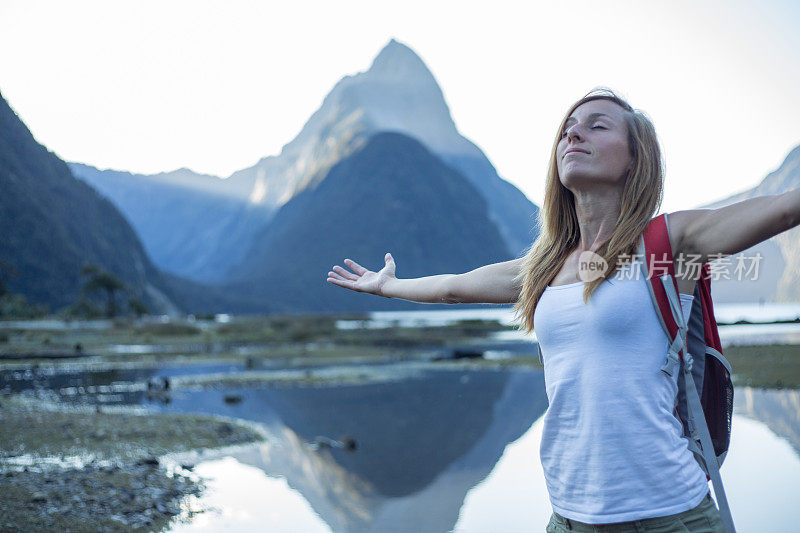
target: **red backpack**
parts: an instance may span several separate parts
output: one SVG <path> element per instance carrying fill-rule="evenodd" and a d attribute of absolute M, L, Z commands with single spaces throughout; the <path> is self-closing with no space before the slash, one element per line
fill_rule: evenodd
<path fill-rule="evenodd" d="M 719 508 L 726 531 L 731 533 L 735 530 L 719 471 L 729 448 L 733 405 L 733 390 L 731 366 L 721 353 L 721 345 L 714 315 L 710 283 L 710 268 L 708 262 L 702 265 L 696 286 L 690 316 L 684 318 L 678 294 L 674 261 L 669 240 L 666 213 L 649 221 L 640 242 L 636 257 L 645 259 L 640 261 L 658 317 L 671 343 L 667 357 L 661 370 L 670 376 L 676 371 L 680 372 L 678 383 L 679 389 L 674 411 L 683 428 L 683 435 L 688 441 L 688 446 L 713 486 Z"/>

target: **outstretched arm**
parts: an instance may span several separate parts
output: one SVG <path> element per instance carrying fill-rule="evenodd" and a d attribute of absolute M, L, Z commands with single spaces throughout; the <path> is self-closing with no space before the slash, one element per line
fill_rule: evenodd
<path fill-rule="evenodd" d="M 778 234 L 800 225 L 800 188 L 781 194 L 763 196 L 749 199 L 716 209 L 709 209 L 678 211 L 669 215 L 671 228 L 675 234 L 670 236 L 674 243 L 673 250 L 687 254 L 700 254 L 704 263 L 708 261 L 718 254 L 732 255 L 747 249 Z"/>
<path fill-rule="evenodd" d="M 515 281 L 515 277 L 519 274 L 523 259 L 519 258 L 512 260 L 486 265 L 465 273 L 452 276 L 445 283 L 449 296 L 453 303 L 495 303 L 500 304 L 513 303 L 518 300 L 521 288 Z"/>
<path fill-rule="evenodd" d="M 522 259 L 517 259 L 483 266 L 463 274 L 442 274 L 418 278 L 404 279 L 396 279 L 394 258 L 387 252 L 384 268 L 378 272 L 371 271 L 349 259 L 345 259 L 345 264 L 351 271 L 337 265 L 328 274 L 327 282 L 349 289 L 391 298 L 398 298 L 423 303 L 511 303 L 517 300 L 519 293 L 519 287 L 515 286 L 514 279 L 519 271 Z"/>

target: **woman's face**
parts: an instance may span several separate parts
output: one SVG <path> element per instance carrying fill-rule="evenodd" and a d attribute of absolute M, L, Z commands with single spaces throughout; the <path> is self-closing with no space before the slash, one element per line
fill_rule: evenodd
<path fill-rule="evenodd" d="M 621 186 L 632 160 L 629 150 L 627 125 L 624 116 L 625 110 L 612 101 L 601 99 L 583 103 L 574 110 L 566 122 L 556 149 L 557 167 L 561 183 L 570 190 L 589 190 L 602 184 Z"/>

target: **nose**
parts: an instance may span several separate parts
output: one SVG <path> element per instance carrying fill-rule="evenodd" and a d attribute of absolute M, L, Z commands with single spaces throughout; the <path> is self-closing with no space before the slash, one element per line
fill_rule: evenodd
<path fill-rule="evenodd" d="M 583 140 L 579 125 L 578 123 L 574 123 L 566 129 L 565 133 L 568 141 L 581 141 Z"/>

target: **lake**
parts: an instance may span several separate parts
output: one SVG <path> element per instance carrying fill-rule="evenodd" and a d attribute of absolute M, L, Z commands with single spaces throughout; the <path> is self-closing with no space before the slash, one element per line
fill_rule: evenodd
<path fill-rule="evenodd" d="M 212 371 L 245 372 L 240 366 L 188 366 L 49 376 L 46 383 L 57 399 L 70 402 L 138 405 L 158 411 L 210 413 L 258 422 L 267 430 L 268 441 L 261 444 L 173 459 L 196 463 L 194 473 L 207 480 L 208 490 L 198 499 L 187 500 L 185 509 L 205 509 L 188 523 L 174 523 L 173 531 L 236 531 L 431 532 L 542 531 L 551 513 L 538 453 L 543 419 L 547 404 L 542 371 L 527 368 L 495 369 L 458 364 L 417 362 L 353 367 L 352 372 L 366 377 L 361 382 L 318 386 L 258 386 L 174 391 L 169 403 L 148 399 L 144 388 L 135 384 L 152 375 L 186 375 Z M 800 390 L 766 390 L 736 387 L 732 444 L 721 473 L 739 531 L 792 531 L 800 516 Z M 233 394 L 239 403 L 225 401 Z"/>
<path fill-rule="evenodd" d="M 257 422 L 269 436 L 263 444 L 171 457 L 174 462 L 191 462 L 196 475 L 206 481 L 207 491 L 184 502 L 184 512 L 203 510 L 188 522 L 173 522 L 172 531 L 401 532 L 543 531 L 551 512 L 539 457 L 542 423 L 547 404 L 542 371 L 527 367 L 494 368 L 467 363 L 427 361 L 360 363 L 334 367 L 336 372 L 358 378 L 344 383 L 245 384 L 210 387 L 177 387 L 167 401 L 147 396 L 146 382 L 152 378 L 189 379 L 193 376 L 246 374 L 251 371 L 242 359 L 197 363 L 123 367 L 97 365 L 91 372 L 78 365 L 0 371 L 0 390 L 36 394 L 61 402 L 112 405 L 133 405 L 160 412 L 207 413 Z M 800 390 L 735 387 L 732 444 L 721 472 L 737 528 L 741 531 L 795 531 L 800 516 Z M 338 328 L 448 325 L 460 320 L 487 319 L 509 324 L 513 317 L 509 308 L 372 313 L 367 321 L 339 321 Z M 800 324 L 751 324 L 719 327 L 724 344 L 800 343 Z M 717 318 L 726 322 L 791 320 L 800 315 L 800 304 L 769 304 L 762 306 L 718 305 Z M 513 352 L 529 353 L 536 337 L 506 330 L 489 336 L 485 358 Z"/>
<path fill-rule="evenodd" d="M 762 322 L 795 320 L 800 318 L 800 302 L 784 303 L 742 304 L 714 304 L 716 321 L 731 324 L 718 327 L 723 347 L 733 344 L 745 345 L 779 343 L 800 343 L 800 323 L 766 324 Z M 370 312 L 368 320 L 337 320 L 337 327 L 342 329 L 428 326 L 433 327 L 450 325 L 462 320 L 496 320 L 501 324 L 509 326 L 514 324 L 514 316 L 510 306 L 492 306 L 487 308 L 420 311 Z M 516 330 L 510 330 L 492 334 L 489 339 L 499 341 L 536 342 L 535 332 L 528 336 Z M 742 320 L 753 322 L 753 324 L 734 324 Z"/>
<path fill-rule="evenodd" d="M 270 442 L 235 453 L 208 457 L 200 461 L 195 472 L 210 480 L 209 490 L 196 505 L 218 509 L 201 514 L 192 523 L 175 526 L 174 531 L 309 531 L 364 532 L 417 531 L 432 532 L 543 531 L 551 512 L 538 453 L 546 401 L 542 373 L 528 370 L 433 371 L 387 384 L 325 388 L 298 388 L 248 391 L 240 405 L 225 407 L 220 390 L 216 397 L 185 396 L 169 409 L 182 410 L 194 406 L 206 411 L 260 421 L 269 427 Z M 722 473 L 734 519 L 740 531 L 792 531 L 800 517 L 800 390 L 765 390 L 737 387 L 732 442 Z M 318 446 L 326 438 L 333 439 L 353 438 L 358 444 L 356 451 Z"/>

